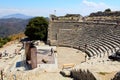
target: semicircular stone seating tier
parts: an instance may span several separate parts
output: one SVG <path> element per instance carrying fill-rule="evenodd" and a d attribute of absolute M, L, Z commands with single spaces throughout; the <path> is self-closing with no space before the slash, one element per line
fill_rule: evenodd
<path fill-rule="evenodd" d="M 66 22 L 64 23 L 60 22 L 62 23 L 57 24 L 59 23 L 54 23 L 56 26 L 55 25 L 53 29 L 52 27 L 52 31 L 55 33 L 51 33 L 53 34 L 51 35 L 55 37 L 52 37 L 53 41 L 55 38 L 57 41 L 57 44 L 61 46 L 67 46 L 77 48 L 84 52 L 90 57 L 97 56 L 97 57 L 101 57 L 106 55 L 108 56 L 114 53 L 118 50 L 120 49 L 120 25 L 110 24 L 111 23 L 105 24 L 95 23 L 91 24 L 93 23 L 76 23 L 77 22 L 72 23 Z M 80 24 L 80 26 L 76 27 L 76 30 L 75 28 L 74 30 L 75 26 L 74 25 L 76 24 L 78 25 Z M 56 37 L 54 36 L 57 36 L 57 40 Z M 87 45 L 86 47 L 84 46 Z"/>
<path fill-rule="evenodd" d="M 86 49 L 86 53 L 90 55 L 87 55 L 90 57 L 95 55 L 99 56 L 97 55 L 102 56 L 104 56 L 107 52 L 107 55 L 110 55 L 114 53 L 118 50 L 120 49 L 120 36 L 115 37 L 117 36 L 111 36 L 109 37 L 105 37 L 100 40 L 100 39 L 97 41 L 93 43 L 95 44 L 93 44 L 89 47 Z"/>

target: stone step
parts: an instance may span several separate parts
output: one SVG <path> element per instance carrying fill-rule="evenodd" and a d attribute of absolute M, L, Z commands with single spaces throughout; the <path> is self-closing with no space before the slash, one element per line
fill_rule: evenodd
<path fill-rule="evenodd" d="M 106 47 L 108 46 L 102 44 L 98 42 L 99 43 L 94 44 L 94 45 L 102 48 L 103 50 L 104 48 L 104 53 L 107 52 L 108 54 L 109 50 L 108 52 L 109 48 L 110 47 Z"/>
<path fill-rule="evenodd" d="M 120 38 L 105 38 L 110 40 L 116 42 L 120 44 Z"/>
<path fill-rule="evenodd" d="M 100 55 L 104 56 L 107 55 L 108 57 L 108 51 L 106 47 L 104 45 L 102 46 L 99 45 L 98 47 L 104 52 Z"/>
<path fill-rule="evenodd" d="M 90 49 L 93 53 L 92 57 L 93 56 L 100 54 L 101 52 L 94 47 L 91 46 L 87 49 Z"/>
<path fill-rule="evenodd" d="M 104 35 L 103 38 L 119 38 L 120 40 L 120 35 Z"/>
<path fill-rule="evenodd" d="M 115 41 L 114 41 L 110 39 L 103 39 L 109 42 L 113 45 L 113 44 L 117 46 L 115 47 L 119 47 L 120 45 L 120 44 Z"/>
<path fill-rule="evenodd" d="M 109 53 L 113 53 L 113 47 L 105 42 L 101 41 L 99 41 L 95 44 L 97 45 L 98 44 L 104 46 L 102 45 L 106 46 L 107 50 L 108 48 Z M 109 50 L 110 50 L 110 51 L 109 52 Z"/>
<path fill-rule="evenodd" d="M 94 45 L 92 46 L 96 48 L 96 50 L 100 51 L 100 54 L 97 55 L 100 56 L 98 55 L 102 56 L 103 55 L 104 57 L 106 50 L 105 51 L 104 47 L 98 45 Z"/>
<path fill-rule="evenodd" d="M 93 56 L 93 52 L 89 49 L 88 49 L 84 52 L 89 56 L 87 57 L 92 57 Z"/>
<path fill-rule="evenodd" d="M 111 45 L 113 49 L 114 47 L 115 49 L 116 45 L 111 43 L 111 42 L 104 40 L 102 40 L 100 41 L 110 45 L 110 47 Z"/>
<path fill-rule="evenodd" d="M 105 38 L 112 41 L 118 43 L 118 46 L 120 46 L 120 38 L 116 38 L 112 37 L 114 38 Z"/>
<path fill-rule="evenodd" d="M 97 56 L 98 55 L 102 53 L 104 52 L 102 50 L 97 48 L 97 47 L 93 45 L 92 47 L 94 47 L 97 52 Z"/>
<path fill-rule="evenodd" d="M 103 35 L 102 38 L 109 38 L 120 39 L 120 35 Z"/>

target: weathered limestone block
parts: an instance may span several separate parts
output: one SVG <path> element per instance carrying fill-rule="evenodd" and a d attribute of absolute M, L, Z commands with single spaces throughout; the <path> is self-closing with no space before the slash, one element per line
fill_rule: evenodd
<path fill-rule="evenodd" d="M 70 77 L 71 73 L 69 70 L 64 70 L 59 72 L 61 73 L 61 74 L 66 77 Z"/>

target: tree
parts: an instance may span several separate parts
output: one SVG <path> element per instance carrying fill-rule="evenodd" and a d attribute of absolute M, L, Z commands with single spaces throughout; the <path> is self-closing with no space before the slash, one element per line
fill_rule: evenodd
<path fill-rule="evenodd" d="M 105 12 L 111 12 L 111 8 L 110 10 L 109 8 L 104 11 Z"/>
<path fill-rule="evenodd" d="M 48 22 L 45 18 L 41 17 L 34 17 L 36 18 L 32 18 L 29 22 L 27 26 L 25 31 L 25 35 L 28 36 L 29 39 L 32 40 L 41 40 L 45 41 L 47 38 Z"/>

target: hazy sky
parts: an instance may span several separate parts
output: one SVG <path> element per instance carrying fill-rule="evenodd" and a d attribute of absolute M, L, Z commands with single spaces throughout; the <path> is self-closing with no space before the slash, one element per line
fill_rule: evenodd
<path fill-rule="evenodd" d="M 75 14 L 80 14 L 84 16 L 87 15 L 92 12 L 103 11 L 108 8 L 110 8 L 112 10 L 119 10 L 120 12 L 120 0 L 0 0 L 0 17 L 5 15 L 17 13 L 20 13 L 33 16 L 44 16 L 46 17 L 50 15 L 48 14 L 55 14 L 59 16 L 60 15 L 64 15 L 68 13 Z"/>

